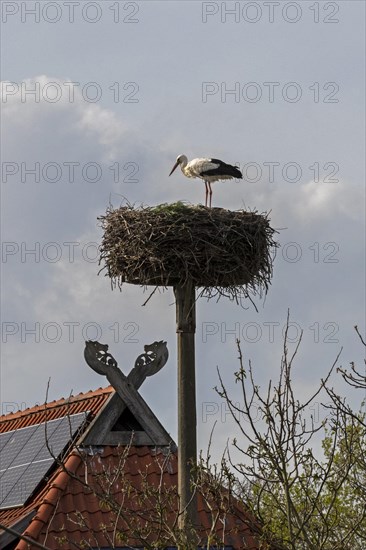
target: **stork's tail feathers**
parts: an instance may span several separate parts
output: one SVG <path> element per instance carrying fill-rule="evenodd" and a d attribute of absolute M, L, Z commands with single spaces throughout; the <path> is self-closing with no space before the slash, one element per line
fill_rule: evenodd
<path fill-rule="evenodd" d="M 225 164 L 224 168 L 223 166 L 223 171 L 225 171 L 225 174 L 229 175 L 237 179 L 241 179 L 243 178 L 242 173 L 238 167 L 229 164 Z"/>
<path fill-rule="evenodd" d="M 240 179 L 242 179 L 243 178 L 242 173 L 239 168 L 235 167 L 237 166 L 232 166 L 233 172 L 232 170 L 232 174 L 233 174 L 235 178 Z"/>

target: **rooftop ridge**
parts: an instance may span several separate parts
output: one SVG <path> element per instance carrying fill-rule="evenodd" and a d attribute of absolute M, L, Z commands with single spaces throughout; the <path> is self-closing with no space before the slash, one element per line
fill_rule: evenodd
<path fill-rule="evenodd" d="M 95 390 L 91 390 L 67 397 L 63 397 L 57 400 L 45 403 L 14 412 L 11 412 L 5 415 L 0 415 L 0 425 L 7 422 L 11 422 L 22 417 L 34 415 L 43 412 L 63 407 L 80 402 L 89 400 L 98 396 L 111 393 L 115 391 L 113 387 L 110 385 L 104 388 L 100 387 Z"/>

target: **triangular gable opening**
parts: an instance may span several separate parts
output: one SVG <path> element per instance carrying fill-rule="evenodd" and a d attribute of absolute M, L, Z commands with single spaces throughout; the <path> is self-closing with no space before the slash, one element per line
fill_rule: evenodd
<path fill-rule="evenodd" d="M 172 450 L 176 449 L 175 443 L 143 399 L 140 394 L 133 389 L 133 395 L 130 395 L 130 388 L 128 392 L 126 399 L 122 399 L 118 393 L 113 393 L 102 409 L 88 428 L 79 442 L 80 446 L 101 446 L 105 445 L 114 446 L 123 445 L 146 446 L 170 446 Z M 128 400 L 128 405 L 124 402 Z"/>
<path fill-rule="evenodd" d="M 121 431 L 131 431 L 129 432 L 143 431 L 142 427 L 136 418 L 130 410 L 127 406 L 111 429 L 112 432 Z"/>

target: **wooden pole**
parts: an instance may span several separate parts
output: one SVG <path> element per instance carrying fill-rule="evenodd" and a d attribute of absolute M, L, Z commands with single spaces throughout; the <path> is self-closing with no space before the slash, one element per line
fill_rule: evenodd
<path fill-rule="evenodd" d="M 196 324 L 195 301 L 195 286 L 189 282 L 183 286 L 178 286 L 174 288 L 176 304 L 178 371 L 178 490 L 180 498 L 180 509 L 183 513 L 180 517 L 180 527 L 188 532 L 188 527 L 197 525 L 197 503 L 196 494 L 192 495 L 191 482 L 194 473 L 191 468 L 197 464 L 196 403 L 195 370 L 195 334 Z"/>

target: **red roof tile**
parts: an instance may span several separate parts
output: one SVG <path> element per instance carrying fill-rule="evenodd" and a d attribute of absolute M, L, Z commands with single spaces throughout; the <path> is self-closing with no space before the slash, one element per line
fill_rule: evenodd
<path fill-rule="evenodd" d="M 63 494 L 70 480 L 70 475 L 76 472 L 77 469 L 81 462 L 81 457 L 72 453 L 65 462 L 65 467 L 66 471 L 59 469 L 53 481 L 49 483 L 47 487 L 48 489 L 40 503 L 39 507 L 29 526 L 23 534 L 33 540 L 37 541 L 42 531 L 47 525 Z M 22 539 L 17 546 L 17 550 L 28 550 L 29 544 Z"/>

